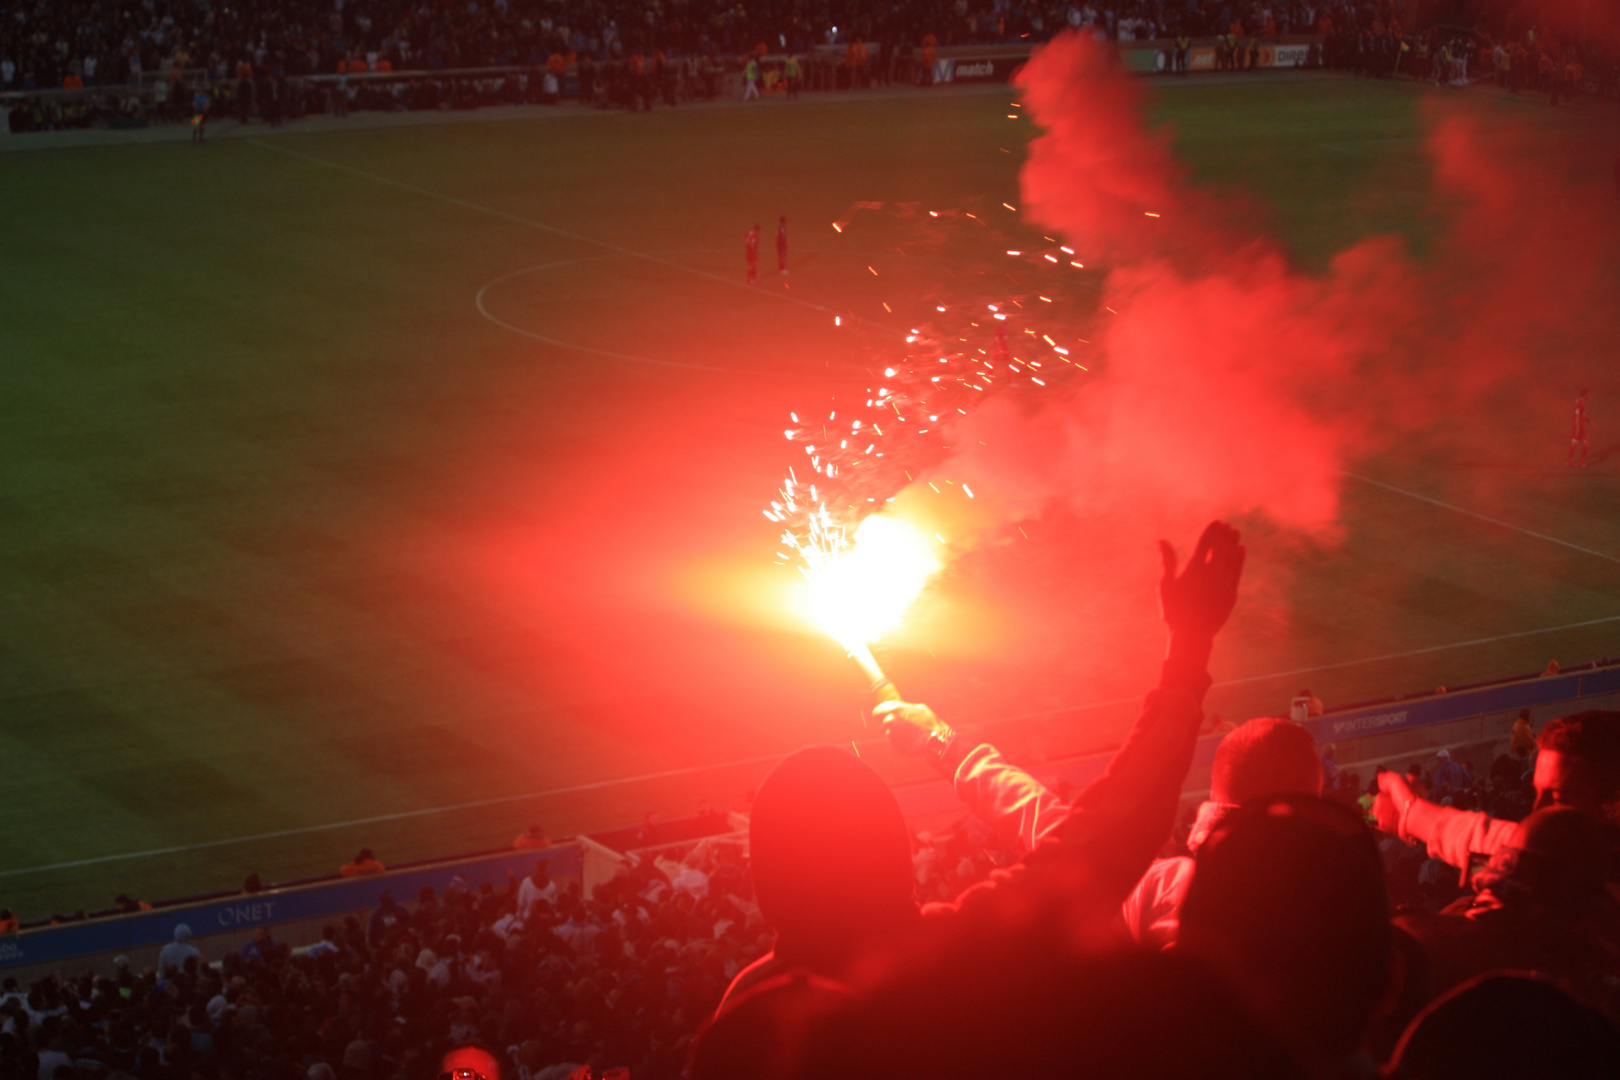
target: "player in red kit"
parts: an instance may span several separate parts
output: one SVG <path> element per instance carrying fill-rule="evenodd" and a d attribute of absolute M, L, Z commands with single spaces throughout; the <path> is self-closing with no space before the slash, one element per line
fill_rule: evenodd
<path fill-rule="evenodd" d="M 1578 445 L 1580 453 L 1579 467 L 1583 468 L 1587 467 L 1587 456 L 1589 444 L 1589 422 L 1586 407 L 1586 397 L 1589 390 L 1582 388 L 1575 403 L 1572 421 L 1572 436 L 1567 461 L 1570 466 L 1576 466 L 1576 450 Z"/>
<path fill-rule="evenodd" d="M 755 224 L 748 233 L 745 240 L 745 252 L 747 264 L 747 283 L 752 284 L 757 283 L 757 274 L 759 231 L 759 225 Z"/>
<path fill-rule="evenodd" d="M 998 319 L 995 324 L 994 338 L 992 358 L 995 364 L 1010 364 L 1010 347 L 1005 323 Z"/>
<path fill-rule="evenodd" d="M 785 215 L 781 215 L 779 219 L 776 236 L 776 246 L 778 257 L 779 273 L 785 275 L 787 271 L 787 228 Z"/>

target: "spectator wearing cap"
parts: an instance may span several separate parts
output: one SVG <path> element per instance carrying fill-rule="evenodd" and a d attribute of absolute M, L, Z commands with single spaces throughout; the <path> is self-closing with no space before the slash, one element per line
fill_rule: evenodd
<path fill-rule="evenodd" d="M 159 954 L 157 966 L 160 979 L 166 979 L 174 972 L 184 972 L 187 960 L 200 960 L 201 952 L 191 944 L 192 932 L 188 924 L 182 923 L 176 926 L 173 932 L 173 941 L 163 947 Z"/>
<path fill-rule="evenodd" d="M 386 872 L 386 867 L 375 856 L 370 848 L 362 848 L 351 862 L 344 864 L 339 870 L 340 875 L 346 877 L 355 877 L 381 874 Z"/>

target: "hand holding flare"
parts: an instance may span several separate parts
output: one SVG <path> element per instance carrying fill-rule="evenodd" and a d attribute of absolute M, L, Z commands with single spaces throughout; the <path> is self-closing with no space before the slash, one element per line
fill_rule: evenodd
<path fill-rule="evenodd" d="M 841 643 L 871 679 L 873 692 L 880 701 L 898 701 L 900 696 L 873 657 L 868 644 L 896 628 L 913 601 L 941 565 L 933 540 L 902 520 L 876 514 L 862 521 L 850 545 L 829 553 L 807 568 L 810 596 L 808 615 L 821 630 Z"/>

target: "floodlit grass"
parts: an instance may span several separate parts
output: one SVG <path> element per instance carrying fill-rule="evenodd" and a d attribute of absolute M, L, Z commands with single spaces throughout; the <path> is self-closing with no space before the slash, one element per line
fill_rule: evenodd
<path fill-rule="evenodd" d="M 858 680 L 825 644 L 728 612 L 731 563 L 769 568 L 772 534 L 757 509 L 786 463 L 778 417 L 845 389 L 864 356 L 833 313 L 883 321 L 880 301 L 910 302 L 971 262 L 896 250 L 905 225 L 874 215 L 844 238 L 827 227 L 859 199 L 943 207 L 1016 205 L 1023 123 L 1008 122 L 994 94 L 551 118 L 12 154 L 0 161 L 0 327 L 0 761 L 0 901 L 26 917 L 106 905 L 118 891 L 153 898 L 330 870 L 367 843 L 387 862 L 504 844 L 531 818 L 558 835 L 739 799 L 777 753 L 806 742 L 860 739 Z M 1320 552 L 1257 536 L 1258 552 L 1294 566 L 1291 623 L 1236 630 L 1228 678 L 1288 671 L 1620 615 L 1620 566 L 1377 489 L 1348 487 L 1343 545 Z M 1360 235 L 1397 231 L 1420 248 L 1431 227 L 1416 87 L 1324 78 L 1164 85 L 1155 106 L 1199 182 L 1249 192 L 1301 265 L 1314 270 Z M 1563 414 L 1447 419 L 1498 425 L 1511 436 L 1494 462 L 1406 457 L 1367 465 L 1395 484 L 1462 501 L 1479 469 L 1501 470 L 1491 514 L 1602 552 L 1620 552 L 1612 462 L 1575 477 L 1561 471 Z M 1218 690 L 1211 706 L 1229 717 L 1278 710 L 1302 680 L 1333 704 L 1614 653 L 1615 629 L 1591 627 Z M 932 661 L 921 649 L 896 661 L 937 706 L 982 718 L 1112 698 L 1103 678 L 1021 697 L 1013 684 L 972 696 L 1011 668 Z M 1123 718 L 1078 730 L 1047 719 L 1001 729 L 1009 744 L 1053 754 L 1107 742 Z M 741 289 L 743 231 L 760 222 L 765 289 Z M 794 273 L 778 280 L 771 238 L 777 213 L 789 215 Z M 1551 139 L 1579 138 L 1583 116 L 1533 114 Z M 1131 662 L 1117 676 L 1139 688 L 1152 670 Z M 1499 102 L 1502 116 L 1532 115 L 1524 102 Z M 138 859 L 44 868 L 142 851 Z"/>

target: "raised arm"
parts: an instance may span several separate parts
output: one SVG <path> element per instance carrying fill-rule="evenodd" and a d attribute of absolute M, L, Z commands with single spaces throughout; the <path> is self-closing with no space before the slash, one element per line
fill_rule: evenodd
<path fill-rule="evenodd" d="M 1466 877 L 1472 854 L 1490 856 L 1517 832 L 1517 823 L 1492 818 L 1482 812 L 1462 811 L 1439 805 L 1418 797 L 1398 773 L 1386 771 L 1378 774 L 1379 793 L 1374 802 L 1374 815 L 1381 831 L 1407 842 L 1424 844 L 1430 856 L 1454 866 Z"/>
<path fill-rule="evenodd" d="M 1206 669 L 1215 637 L 1234 607 L 1246 553 L 1236 530 L 1217 521 L 1206 528 L 1191 559 L 1180 571 L 1171 545 L 1161 542 L 1163 573 L 1160 585 L 1161 605 L 1170 640 L 1157 687 L 1148 694 L 1141 713 L 1103 775 L 1084 789 L 1060 824 L 1051 830 L 1023 861 L 1028 870 L 1059 863 L 1082 868 L 1089 883 L 1088 900 L 1107 910 L 1117 906 L 1130 892 L 1172 830 L 1181 786 L 1190 765 L 1202 717 L 1202 701 L 1211 681 Z"/>
<path fill-rule="evenodd" d="M 939 719 L 927 705 L 903 702 L 885 702 L 873 709 L 893 749 L 902 756 L 924 759 L 952 783 L 957 796 L 977 817 L 1020 844 L 1020 854 L 1027 853 L 1063 819 L 1068 807 L 1036 778 L 1005 760 L 994 746 L 964 736 Z"/>

